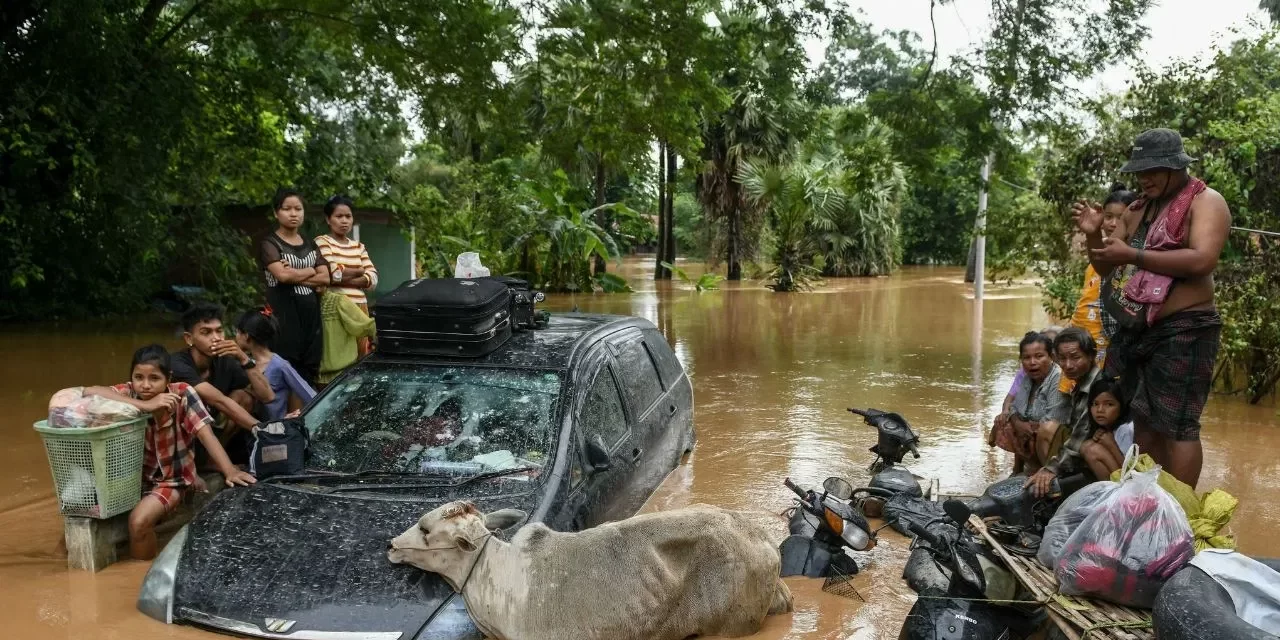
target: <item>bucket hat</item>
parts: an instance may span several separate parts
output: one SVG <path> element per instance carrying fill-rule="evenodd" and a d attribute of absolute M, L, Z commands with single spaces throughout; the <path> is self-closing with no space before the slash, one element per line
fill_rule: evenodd
<path fill-rule="evenodd" d="M 1120 169 L 1120 173 L 1136 173 L 1159 168 L 1176 169 L 1185 169 L 1196 160 L 1185 152 L 1182 138 L 1178 132 L 1165 128 L 1158 128 L 1145 131 L 1137 136 L 1133 145 L 1129 161 Z"/>

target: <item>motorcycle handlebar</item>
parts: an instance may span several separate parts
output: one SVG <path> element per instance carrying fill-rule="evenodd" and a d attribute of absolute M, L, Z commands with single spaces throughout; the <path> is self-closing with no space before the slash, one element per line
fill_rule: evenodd
<path fill-rule="evenodd" d="M 908 530 L 934 547 L 938 549 L 944 548 L 945 546 L 939 537 L 931 533 L 922 525 L 917 522 L 908 522 Z"/>
<path fill-rule="evenodd" d="M 795 493 L 803 502 L 808 503 L 809 499 L 808 494 L 793 482 L 789 477 L 784 480 L 784 485 Z"/>
<path fill-rule="evenodd" d="M 914 458 L 919 459 L 920 455 L 915 444 L 909 441 L 906 445 L 910 452 L 913 454 Z"/>

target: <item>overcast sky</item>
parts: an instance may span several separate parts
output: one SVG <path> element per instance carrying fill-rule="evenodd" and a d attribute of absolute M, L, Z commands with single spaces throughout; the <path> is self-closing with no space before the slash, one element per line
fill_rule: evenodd
<path fill-rule="evenodd" d="M 1235 26 L 1256 34 L 1265 17 L 1258 9 L 1258 0 L 1158 0 L 1143 20 L 1149 34 L 1143 44 L 1141 60 L 1148 65 L 1158 69 L 1169 59 L 1212 53 L 1214 44 L 1234 40 L 1227 31 Z M 989 29 L 990 0 L 957 0 L 952 4 L 935 10 L 940 60 L 970 49 L 981 41 Z M 851 4 L 862 10 L 867 20 L 877 27 L 896 30 L 907 29 L 920 33 L 925 48 L 931 48 L 932 39 L 929 15 L 930 0 L 849 0 Z M 1093 90 L 1122 90 L 1131 74 L 1127 66 L 1104 70 L 1082 88 Z M 821 55 L 822 43 L 815 43 L 810 49 L 810 55 Z"/>

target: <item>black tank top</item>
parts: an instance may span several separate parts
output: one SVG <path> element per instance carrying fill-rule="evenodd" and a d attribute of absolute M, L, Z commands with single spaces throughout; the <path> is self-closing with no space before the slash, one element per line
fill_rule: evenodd
<path fill-rule="evenodd" d="M 1123 290 L 1128 281 L 1138 269 L 1137 265 L 1127 264 L 1114 269 L 1103 282 L 1100 293 L 1104 311 L 1104 325 L 1108 319 L 1115 322 L 1118 328 L 1131 329 L 1141 329 L 1147 326 L 1148 304 L 1135 302 L 1125 296 Z M 1144 211 L 1142 221 L 1131 237 L 1129 245 L 1136 249 L 1141 249 L 1144 245 L 1151 224 L 1147 219 L 1147 212 Z M 1115 332 L 1110 331 L 1108 336 Z"/>

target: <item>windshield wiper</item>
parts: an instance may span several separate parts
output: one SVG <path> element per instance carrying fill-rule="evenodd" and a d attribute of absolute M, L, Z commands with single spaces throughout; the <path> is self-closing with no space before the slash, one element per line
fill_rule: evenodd
<path fill-rule="evenodd" d="M 519 467 L 482 473 L 453 483 L 420 483 L 347 485 L 336 487 L 328 491 L 329 494 L 342 493 L 357 491 L 397 490 L 424 489 L 438 489 L 442 488 L 455 489 L 479 481 L 523 473 L 535 470 L 538 467 Z M 415 472 L 398 472 L 404 475 L 423 475 Z M 397 475 L 396 471 L 387 475 Z"/>
<path fill-rule="evenodd" d="M 477 481 L 512 475 L 520 473 L 532 471 L 537 469 L 536 467 L 526 466 L 492 471 L 479 474 L 449 485 L 451 487 L 460 487 Z"/>
<path fill-rule="evenodd" d="M 445 476 L 450 475 L 437 472 L 417 471 L 393 471 L 367 470 L 356 472 L 329 471 L 316 469 L 304 469 L 302 473 L 271 477 L 265 482 L 299 482 L 332 478 L 336 479 L 364 477 L 414 477 Z"/>

